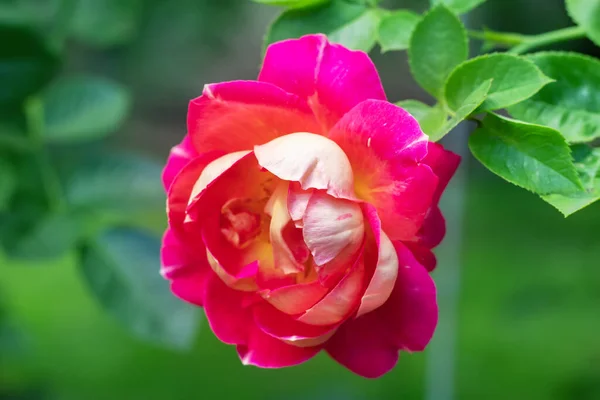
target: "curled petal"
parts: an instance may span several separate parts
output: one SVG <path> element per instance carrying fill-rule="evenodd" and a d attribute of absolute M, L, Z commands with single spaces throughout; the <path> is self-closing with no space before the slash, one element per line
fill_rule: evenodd
<path fill-rule="evenodd" d="M 279 269 L 285 274 L 290 274 L 300 272 L 304 270 L 304 266 L 297 259 L 296 255 L 290 248 L 284 234 L 286 228 L 291 221 L 291 218 L 287 208 L 287 204 L 288 182 L 281 182 L 278 186 L 267 204 L 271 216 L 270 229 L 270 240 L 272 247 L 275 267 Z M 304 246 L 304 252 L 309 253 L 303 242 L 299 243 Z"/>
<path fill-rule="evenodd" d="M 300 131 L 320 132 L 320 128 L 305 100 L 287 92 L 270 83 L 251 81 L 232 81 L 205 86 L 202 96 L 191 101 L 189 106 L 187 123 L 189 135 L 196 148 L 201 148 L 205 151 L 221 151 L 225 153 L 252 149 L 254 145 L 265 143 L 279 136 Z"/>
<path fill-rule="evenodd" d="M 166 191 L 168 191 L 175 177 L 188 163 L 199 155 L 195 148 L 194 148 L 188 135 L 186 135 L 180 144 L 174 146 L 171 150 L 166 164 L 162 174 L 163 185 Z"/>
<path fill-rule="evenodd" d="M 206 283 L 212 273 L 203 252 L 203 247 L 192 252 L 176 238 L 171 229 L 167 229 L 163 237 L 161 252 L 161 275 L 166 279 L 171 280 L 171 290 L 178 297 L 188 302 L 199 306 L 203 306 Z"/>
<path fill-rule="evenodd" d="M 184 222 L 186 218 L 186 210 L 194 186 L 205 167 L 222 154 L 217 152 L 204 153 L 199 156 L 186 165 L 174 179 L 170 187 L 167 198 L 167 210 L 169 225 L 172 229 L 174 233 L 182 239 L 187 237 L 184 230 Z"/>
<path fill-rule="evenodd" d="M 283 286 L 273 290 L 267 290 L 261 292 L 262 297 L 273 306 L 280 311 L 287 314 L 293 315 L 302 313 L 313 306 L 326 295 L 329 290 L 318 281 L 314 281 L 309 283 L 305 283 Z"/>
<path fill-rule="evenodd" d="M 300 182 L 302 189 L 318 189 L 323 190 L 335 197 L 348 198 L 354 198 L 354 179 L 351 165 L 345 153 L 335 142 L 320 135 L 303 132 L 298 132 L 280 137 L 260 146 L 255 146 L 254 151 L 260 165 L 267 170 L 283 180 Z"/>
<path fill-rule="evenodd" d="M 229 344 L 246 344 L 251 328 L 253 324 L 253 320 L 251 308 L 245 307 L 250 295 L 245 292 L 234 290 L 225 285 L 214 273 L 211 277 L 207 284 L 204 307 L 207 319 L 211 329 L 222 342 Z"/>
<path fill-rule="evenodd" d="M 314 258 L 315 263 L 319 266 L 327 263 L 337 258 L 345 263 L 361 247 L 364 237 L 364 223 L 362 211 L 360 205 L 348 200 L 335 198 L 320 192 L 312 195 L 308 204 L 303 221 L 303 229 L 304 239 Z"/>
<path fill-rule="evenodd" d="M 361 294 L 363 290 L 362 282 L 364 277 L 364 264 L 361 250 L 354 264 L 348 272 L 332 290 L 321 300 L 299 317 L 298 321 L 308 324 L 317 325 L 334 325 L 344 320 L 355 310 L 359 303 Z"/>
<path fill-rule="evenodd" d="M 240 265 L 240 268 L 233 271 L 223 268 L 210 252 L 207 250 L 207 257 L 208 263 L 215 274 L 227 285 L 233 289 L 237 290 L 250 292 L 254 291 L 258 288 L 255 281 L 259 266 L 257 261 L 252 262 L 244 265 Z"/>
<path fill-rule="evenodd" d="M 395 285 L 398 274 L 398 259 L 395 248 L 390 240 L 387 236 L 381 229 L 381 223 L 374 207 L 364 203 L 363 208 L 373 235 L 373 242 L 371 247 L 367 242 L 367 249 L 371 248 L 377 252 L 376 257 L 364 257 L 369 262 L 376 262 L 373 273 L 366 290 L 362 297 L 360 305 L 357 313 L 357 317 L 375 310 L 387 301 Z"/>
<path fill-rule="evenodd" d="M 311 347 L 319 345 L 325 342 L 335 333 L 336 326 L 317 326 L 305 324 L 295 320 L 290 316 L 282 313 L 267 303 L 257 304 L 253 309 L 255 323 L 265 333 L 289 344 L 300 347 Z"/>
<path fill-rule="evenodd" d="M 302 218 L 303 218 L 311 196 L 312 196 L 313 190 L 303 190 L 298 182 L 290 182 L 289 184 L 288 199 L 287 204 L 290 216 L 293 221 L 298 228 L 303 228 L 303 223 Z"/>
<path fill-rule="evenodd" d="M 286 343 L 267 334 L 253 324 L 251 329 L 247 344 L 237 346 L 238 355 L 244 365 L 252 365 L 264 368 L 278 368 L 291 366 L 303 363 L 316 355 L 321 350 L 321 346 L 307 347 L 294 346 Z"/>
<path fill-rule="evenodd" d="M 312 108 L 326 131 L 344 114 L 357 104 L 366 99 L 386 99 L 384 91 L 376 69 L 368 55 L 360 51 L 353 51 L 339 45 L 329 43 L 325 35 L 308 35 L 301 38 L 286 40 L 272 44 L 267 49 L 263 65 L 259 77 L 259 81 L 270 82 L 309 101 Z"/>
<path fill-rule="evenodd" d="M 198 179 L 194 185 L 188 202 L 192 202 L 196 196 L 202 192 L 211 182 L 227 170 L 243 157 L 247 155 L 250 151 L 239 151 L 224 155 L 210 162 L 202 171 Z"/>

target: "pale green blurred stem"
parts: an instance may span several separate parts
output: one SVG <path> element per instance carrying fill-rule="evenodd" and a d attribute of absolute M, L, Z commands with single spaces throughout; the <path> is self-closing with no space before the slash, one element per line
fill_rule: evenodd
<path fill-rule="evenodd" d="M 537 35 L 524 35 L 516 33 L 512 33 L 489 31 L 469 31 L 469 36 L 504 48 L 509 48 L 508 53 L 521 54 L 537 48 L 561 42 L 583 38 L 586 36 L 584 31 L 581 27 L 575 26 L 571 27 L 552 31 Z"/>
<path fill-rule="evenodd" d="M 32 152 L 37 162 L 41 177 L 44 191 L 47 197 L 48 204 L 51 211 L 56 212 L 62 212 L 66 210 L 66 204 L 64 199 L 60 181 L 55 169 L 50 161 L 49 156 L 44 145 L 43 133 L 44 125 L 44 111 L 42 101 L 37 97 L 30 97 L 25 104 L 25 111 L 27 122 L 28 135 Z"/>
<path fill-rule="evenodd" d="M 441 199 L 440 206 L 445 217 L 447 229 L 445 239 L 435 252 L 438 260 L 438 266 L 432 274 L 436 284 L 439 313 L 438 325 L 433 339 L 427 349 L 425 400 L 454 400 L 456 395 L 457 365 L 456 353 L 459 321 L 459 300 L 463 247 L 464 225 L 464 217 L 468 184 L 468 162 L 470 157 L 467 142 L 468 133 L 471 128 L 466 124 L 461 124 L 449 135 L 444 138 L 443 143 L 446 148 L 463 156 L 460 166 Z"/>

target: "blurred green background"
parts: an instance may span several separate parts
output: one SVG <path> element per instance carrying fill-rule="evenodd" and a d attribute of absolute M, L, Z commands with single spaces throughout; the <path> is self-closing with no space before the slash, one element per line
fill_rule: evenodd
<path fill-rule="evenodd" d="M 11 199 L 0 198 L 0 233 L 5 254 L 0 253 L 0 399 L 358 399 L 435 398 L 436 376 L 427 375 L 438 358 L 429 354 L 403 354 L 397 368 L 379 380 L 367 380 L 353 375 L 323 355 L 301 366 L 282 370 L 261 370 L 241 365 L 233 347 L 220 343 L 202 322 L 191 350 L 169 349 L 134 338 L 98 301 L 82 277 L 80 239 L 111 225 L 129 225 L 159 235 L 165 224 L 160 167 L 171 147 L 184 136 L 188 100 L 199 95 L 204 83 L 255 78 L 259 68 L 263 33 L 279 10 L 240 0 L 0 0 L 0 76 L 13 76 L 5 60 L 35 53 L 36 41 L 14 36 L 24 29 L 35 31 L 62 61 L 46 60 L 38 74 L 42 95 L 23 84 L 20 88 L 45 104 L 47 124 L 52 125 L 52 107 L 58 108 L 57 117 L 70 112 L 66 102 L 102 104 L 100 115 L 89 116 L 99 127 L 84 140 L 72 139 L 85 129 L 71 120 L 54 136 L 43 145 L 48 150 L 33 156 L 20 154 L 13 127 L 35 118 L 36 102 L 10 101 L 9 86 L 0 87 L 0 159 L 0 188 L 19 187 Z M 456 399 L 600 399 L 600 242 L 597 230 L 600 225 L 600 206 L 593 205 L 567 219 L 538 198 L 501 181 L 465 156 L 462 173 L 443 200 L 447 214 L 464 210 L 464 219 L 451 215 L 451 233 L 440 249 L 441 254 L 457 253 L 460 263 L 450 266 L 453 275 L 444 274 L 445 263 L 455 263 L 452 258 L 442 259 L 433 275 L 443 294 L 458 290 L 453 379 Z M 570 25 L 561 0 L 490 0 L 466 18 L 469 25 L 533 34 Z M 17 237 L 30 237 L 39 215 L 65 212 L 50 200 L 35 201 L 47 179 L 31 171 L 30 165 L 43 167 L 47 163 L 56 166 L 56 176 L 78 227 L 63 253 L 41 255 L 36 260 L 21 255 L 29 249 L 12 246 Z M 429 100 L 410 77 L 404 52 L 380 54 L 377 48 L 372 53 L 391 101 L 410 98 Z M 110 80 L 110 89 L 94 80 L 87 98 L 67 99 L 53 84 L 81 76 Z M 384 1 L 389 8 L 409 7 L 422 11 L 427 1 Z M 139 257 L 140 266 L 158 273 L 158 259 Z M 60 237 L 72 228 L 49 224 L 50 237 Z M 2 169 L 14 171 L 18 184 L 2 182 Z M 599 52 L 586 42 L 572 44 L 579 52 Z M 448 146 L 462 149 L 460 132 L 449 137 Z M 107 179 L 104 168 L 123 164 L 129 167 L 111 169 Z M 102 157 L 104 164 L 94 165 L 94 157 Z M 52 250 L 60 246 L 52 242 L 44 244 Z M 26 218 L 14 225 L 16 215 Z M 126 154 L 114 162 L 111 156 Z M 438 400 L 453 398 L 447 393 Z"/>

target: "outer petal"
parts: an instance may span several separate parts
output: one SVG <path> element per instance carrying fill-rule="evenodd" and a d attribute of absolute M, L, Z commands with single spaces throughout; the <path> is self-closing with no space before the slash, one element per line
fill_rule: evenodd
<path fill-rule="evenodd" d="M 311 347 L 319 345 L 325 342 L 334 334 L 336 326 L 318 326 L 305 324 L 295 320 L 290 316 L 282 313 L 270 305 L 264 302 L 253 307 L 254 315 L 254 320 L 256 324 L 261 330 L 267 334 L 294 346 L 305 347 Z"/>
<path fill-rule="evenodd" d="M 167 229 L 163 237 L 161 252 L 161 274 L 167 279 L 171 280 L 171 289 L 176 296 L 186 301 L 199 306 L 203 306 L 206 283 L 212 273 L 205 257 L 203 249 L 188 249 L 176 238 L 171 229 Z"/>
<path fill-rule="evenodd" d="M 446 228 L 445 219 L 442 214 L 440 209 L 437 204 L 433 204 L 427 213 L 421 227 L 412 241 L 431 249 L 440 244 L 444 237 L 446 232 Z"/>
<path fill-rule="evenodd" d="M 377 311 L 388 324 L 391 340 L 400 349 L 411 351 L 422 351 L 432 338 L 438 319 L 438 311 L 435 285 L 427 270 L 417 262 L 410 250 L 400 242 L 394 242 L 400 263 L 399 273 L 396 285 L 388 301 Z"/>
<path fill-rule="evenodd" d="M 350 50 L 342 46 L 329 43 L 324 35 L 308 35 L 298 39 L 287 40 L 272 44 L 267 49 L 262 69 L 258 80 L 272 83 L 288 91 L 308 100 L 325 129 L 328 130 L 340 117 L 357 104 L 366 99 L 376 99 L 385 100 L 385 94 L 374 64 L 364 52 Z"/>
<path fill-rule="evenodd" d="M 374 207 L 367 204 L 363 204 L 363 208 L 366 218 L 369 223 L 372 232 L 373 248 L 377 252 L 373 261 L 371 261 L 371 257 L 367 256 L 365 258 L 367 262 L 375 262 L 374 270 L 365 292 L 362 297 L 359 309 L 358 308 L 357 317 L 375 310 L 387 301 L 395 285 L 398 274 L 398 259 L 395 248 L 390 240 L 387 236 L 381 229 L 381 223 Z"/>
<path fill-rule="evenodd" d="M 186 165 L 193 159 L 199 155 L 195 148 L 194 148 L 188 135 L 186 135 L 180 144 L 174 146 L 171 150 L 166 164 L 162 174 L 163 185 L 166 191 L 168 191 L 175 177 L 183 168 Z"/>
<path fill-rule="evenodd" d="M 386 101 L 368 100 L 359 104 L 347 113 L 332 129 L 329 134 L 329 138 L 335 141 L 345 150 L 352 145 L 358 145 L 362 147 L 362 153 L 371 152 L 380 159 L 389 162 L 399 162 L 404 164 L 420 162 L 427 155 L 428 137 L 422 132 L 418 123 L 408 112 Z M 362 154 L 351 154 L 355 157 L 360 157 Z M 350 153 L 355 153 L 352 149 L 348 149 Z M 353 165 L 355 160 L 351 159 Z"/>
<path fill-rule="evenodd" d="M 234 81 L 205 86 L 202 96 L 190 102 L 188 114 L 188 132 L 195 147 L 207 151 L 218 150 L 226 153 L 252 149 L 254 145 L 265 143 L 279 136 L 299 131 L 320 132 L 320 128 L 305 101 L 269 83 L 250 81 Z"/>
<path fill-rule="evenodd" d="M 427 164 L 438 177 L 439 181 L 434 197 L 433 201 L 436 205 L 448 183 L 456 171 L 460 163 L 460 156 L 443 148 L 439 143 L 429 142 L 427 155 L 423 161 L 423 163 Z"/>
<path fill-rule="evenodd" d="M 230 344 L 243 344 L 247 343 L 249 332 L 253 323 L 251 308 L 244 307 L 249 294 L 231 289 L 222 282 L 220 278 L 213 274 L 208 282 L 207 287 L 204 306 L 207 319 L 212 330 L 219 339 L 225 343 Z"/>
<path fill-rule="evenodd" d="M 360 198 L 375 206 L 383 224 L 383 229 L 392 240 L 412 240 L 421 226 L 432 201 L 433 195 L 437 185 L 437 177 L 427 165 L 420 163 L 427 154 L 427 136 L 422 133 L 416 120 L 404 110 L 389 103 L 375 100 L 369 100 L 360 104 L 347 113 L 330 132 L 330 138 L 336 141 L 348 156 L 354 171 L 356 192 Z"/>
<path fill-rule="evenodd" d="M 304 132 L 297 132 L 273 140 L 263 145 L 255 146 L 254 151 L 260 165 L 281 179 L 300 182 L 302 189 L 321 189 L 335 197 L 354 198 L 354 178 L 351 165 L 344 151 L 333 141 L 323 136 Z"/>
<path fill-rule="evenodd" d="M 365 232 L 363 215 L 360 205 L 348 200 L 335 198 L 321 192 L 312 194 L 303 219 L 303 233 L 304 239 L 313 256 L 314 261 L 317 266 L 323 266 L 335 259 L 337 264 L 350 264 L 353 256 L 361 247 L 364 241 Z M 323 279 L 333 271 L 319 271 L 320 267 L 316 267 L 319 275 Z"/>
<path fill-rule="evenodd" d="M 346 321 L 326 344 L 326 350 L 332 358 L 353 372 L 367 378 L 376 378 L 391 370 L 396 365 L 398 358 L 398 348 L 385 339 L 386 335 L 385 322 L 372 312 L 356 319 Z"/>
<path fill-rule="evenodd" d="M 432 200 L 432 206 L 428 212 L 421 228 L 413 240 L 423 246 L 430 248 L 436 247 L 442 240 L 445 235 L 446 229 L 444 217 L 437 205 L 449 181 L 452 177 L 457 169 L 460 162 L 460 156 L 446 150 L 439 143 L 428 143 L 428 153 L 423 162 L 429 166 L 438 177 L 439 181 Z"/>
<path fill-rule="evenodd" d="M 237 346 L 238 355 L 244 365 L 253 365 L 264 368 L 278 368 L 296 365 L 304 362 L 315 356 L 321 350 L 321 346 L 309 347 L 301 347 L 290 345 L 263 332 L 260 328 L 253 326 L 251 330 L 247 344 Z"/>
<path fill-rule="evenodd" d="M 409 248 L 417 261 L 426 268 L 428 272 L 432 272 L 436 268 L 437 264 L 437 260 L 435 255 L 430 248 L 428 248 L 417 243 L 405 242 L 404 244 Z"/>

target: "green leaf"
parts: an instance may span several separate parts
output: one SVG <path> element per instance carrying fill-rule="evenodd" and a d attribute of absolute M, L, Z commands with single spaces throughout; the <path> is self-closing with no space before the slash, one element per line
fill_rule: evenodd
<path fill-rule="evenodd" d="M 588 37 L 600 47 L 600 0 L 566 0 L 567 11 L 576 24 L 582 27 L 585 31 Z"/>
<path fill-rule="evenodd" d="M 323 33 L 327 35 L 330 41 L 341 44 L 349 48 L 358 50 L 369 51 L 374 47 L 377 39 L 377 31 L 382 14 L 382 10 L 370 8 L 364 5 L 347 3 L 341 0 L 335 0 L 330 3 L 308 8 L 286 10 L 275 20 L 269 28 L 265 40 L 265 46 L 274 42 L 290 38 L 297 38 L 307 34 L 316 33 Z"/>
<path fill-rule="evenodd" d="M 170 292 L 168 282 L 159 275 L 160 263 L 160 239 L 138 230 L 123 228 L 116 228 L 105 232 L 94 241 L 82 247 L 80 257 L 81 271 L 86 282 L 101 305 L 132 333 L 143 340 L 173 348 L 184 349 L 192 346 L 199 324 L 199 316 L 198 309 L 178 299 Z"/>
<path fill-rule="evenodd" d="M 471 93 L 464 101 L 449 120 L 438 129 L 434 131 L 430 134 L 430 140 L 435 142 L 440 140 L 466 118 L 473 113 L 483 103 L 487 96 L 492 84 L 492 80 L 491 79 L 484 82 Z"/>
<path fill-rule="evenodd" d="M 44 133 L 46 142 L 76 142 L 101 138 L 118 129 L 122 124 L 130 107 L 130 97 L 127 91 L 120 85 L 104 78 L 92 77 L 70 77 L 56 82 L 50 86 L 43 96 L 45 123 Z"/>
<path fill-rule="evenodd" d="M 134 38 L 138 31 L 143 4 L 143 0 L 77 0 L 75 9 L 70 28 L 70 33 L 77 39 L 89 45 L 100 47 L 106 47 L 122 45 L 127 43 Z"/>
<path fill-rule="evenodd" d="M 570 143 L 588 142 L 600 136 L 600 61 L 594 58 L 575 53 L 559 52 L 543 52 L 528 57 L 541 69 L 543 73 L 557 81 L 548 85 L 530 99 L 509 108 L 509 112 L 516 118 L 532 123 L 549 126 L 561 132 Z"/>
<path fill-rule="evenodd" d="M 403 50 L 408 49 L 412 33 L 417 24 L 422 19 L 420 15 L 408 10 L 398 10 L 384 16 L 381 21 L 378 34 L 382 52 L 393 50 Z"/>
<path fill-rule="evenodd" d="M 143 213 L 164 208 L 165 196 L 161 183 L 161 177 L 162 165 L 152 160 L 131 154 L 119 153 L 102 153 L 98 155 L 88 157 L 66 180 L 65 187 L 65 195 L 68 203 L 73 207 L 99 213 L 114 213 L 118 214 Z"/>
<path fill-rule="evenodd" d="M 444 6 L 437 6 L 424 16 L 422 20 L 417 24 L 412 34 L 408 51 L 410 67 L 413 75 L 418 83 L 426 90 L 436 98 L 441 97 L 443 87 L 447 77 L 453 69 L 467 59 L 468 53 L 468 43 L 466 31 L 459 18 Z"/>
<path fill-rule="evenodd" d="M 485 2 L 487 0 L 431 0 L 431 5 L 435 6 L 439 4 L 443 4 L 454 12 L 459 14 L 466 13 L 469 11 Z"/>
<path fill-rule="evenodd" d="M 408 111 L 418 122 L 423 132 L 430 136 L 430 141 L 432 133 L 436 132 L 443 126 L 447 119 L 447 115 L 444 109 L 439 105 L 432 107 L 416 100 L 404 100 L 396 103 L 396 105 Z"/>
<path fill-rule="evenodd" d="M 0 83 L 0 108 L 9 103 L 20 103 L 27 97 L 36 92 L 49 82 L 56 72 L 58 67 L 58 58 L 47 49 L 41 37 L 31 31 L 24 28 L 0 26 Z"/>
<path fill-rule="evenodd" d="M 291 8 L 303 8 L 330 2 L 332 0 L 252 0 L 257 3 L 264 4 L 272 6 L 279 6 Z"/>
<path fill-rule="evenodd" d="M 61 214 L 49 214 L 43 216 L 39 219 L 26 231 L 22 233 L 15 231 L 11 240 L 4 243 L 5 251 L 8 257 L 23 260 L 44 260 L 57 258 L 63 256 L 69 251 L 73 249 L 81 233 L 81 226 L 78 220 L 71 215 Z"/>
<path fill-rule="evenodd" d="M 575 193 L 583 188 L 572 161 L 569 148 L 561 134 L 550 128 L 524 123 L 493 114 L 488 114 L 483 120 L 481 125 L 471 136 L 469 140 L 469 146 L 474 156 L 484 165 L 493 172 L 511 183 L 541 195 L 550 194 L 568 194 Z"/>
<path fill-rule="evenodd" d="M 8 205 L 12 196 L 15 191 L 18 182 L 16 174 L 12 166 L 7 162 L 1 159 L 0 160 L 0 212 L 5 211 L 8 207 Z"/>
<path fill-rule="evenodd" d="M 562 195 L 554 194 L 541 197 L 560 211 L 566 217 L 599 200 L 600 200 L 600 148 L 594 148 L 584 145 L 575 145 L 572 152 L 576 168 L 584 187 L 584 190 L 570 195 Z"/>
<path fill-rule="evenodd" d="M 486 98 L 479 110 L 493 110 L 503 108 L 515 104 L 532 96 L 552 80 L 543 74 L 534 63 L 522 57 L 501 53 L 496 54 L 479 56 L 468 61 L 457 67 L 448 78 L 444 91 L 447 104 L 453 110 L 457 110 L 469 95 L 484 82 L 493 79 L 492 85 Z"/>

